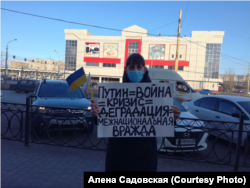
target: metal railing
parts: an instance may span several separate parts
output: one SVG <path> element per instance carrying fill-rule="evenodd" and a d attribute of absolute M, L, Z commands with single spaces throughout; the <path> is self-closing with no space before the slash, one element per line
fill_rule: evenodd
<path fill-rule="evenodd" d="M 193 144 L 194 147 L 188 151 L 186 150 L 185 146 L 178 142 L 174 151 L 169 151 L 162 143 L 161 148 L 166 148 L 166 152 L 158 156 L 165 157 L 169 158 L 187 160 L 196 161 L 219 164 L 230 165 L 234 166 L 236 172 L 239 166 L 243 166 L 250 167 L 250 124 L 244 124 L 244 115 L 242 112 L 239 122 L 212 121 L 197 119 L 178 119 L 177 124 L 175 129 L 180 128 L 182 129 L 181 134 L 174 134 L 178 137 L 175 139 L 186 139 L 186 134 L 189 133 L 190 134 L 198 130 L 202 130 L 204 134 L 208 134 L 206 141 L 207 145 L 205 149 L 200 149 L 201 143 L 199 142 L 201 137 L 198 133 L 197 135 L 192 137 L 195 138 L 195 144 Z M 183 155 L 176 157 L 176 154 L 180 153 L 180 150 Z M 179 133 L 176 130 L 175 133 Z"/>
<path fill-rule="evenodd" d="M 30 105 L 30 98 L 26 98 L 26 105 L 1 102 L 1 138 L 21 141 L 25 142 L 25 147 L 31 143 L 35 143 L 95 150 L 105 151 L 107 147 L 107 138 L 97 138 L 97 126 L 94 125 L 94 120 L 89 110 L 65 108 L 42 107 Z M 170 137 L 156 138 L 159 153 L 159 157 L 194 161 L 227 165 L 233 165 L 236 171 L 241 167 L 250 167 L 250 124 L 244 124 L 244 114 L 242 113 L 239 122 L 212 121 L 197 119 L 177 119 L 175 127 L 175 137 Z"/>
<path fill-rule="evenodd" d="M 25 104 L 5 103 L 1 102 L 1 138 L 9 139 L 14 140 L 20 141 L 24 141 L 23 135 L 24 135 L 23 129 L 24 130 L 25 120 L 24 116 L 26 112 L 26 106 Z"/>

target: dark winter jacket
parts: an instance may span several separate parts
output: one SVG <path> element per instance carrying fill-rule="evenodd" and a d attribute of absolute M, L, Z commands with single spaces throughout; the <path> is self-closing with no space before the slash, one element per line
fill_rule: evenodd
<path fill-rule="evenodd" d="M 155 137 L 147 137 L 139 138 L 141 137 L 126 138 L 109 138 L 107 147 L 106 158 L 105 171 L 157 171 L 157 146 Z M 146 71 L 141 82 L 151 82 L 150 78 L 147 71 Z M 124 73 L 123 78 L 123 83 L 129 83 L 130 81 L 126 73 Z"/>

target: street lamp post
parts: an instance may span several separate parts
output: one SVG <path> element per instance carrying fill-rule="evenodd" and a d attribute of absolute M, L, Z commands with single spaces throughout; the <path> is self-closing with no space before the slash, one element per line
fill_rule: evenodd
<path fill-rule="evenodd" d="M 60 59 L 60 55 L 59 54 L 55 49 L 55 53 L 56 51 L 58 55 L 58 60 L 59 58 L 58 62 L 59 64 Z M 59 78 L 59 74 L 60 66 L 58 66 L 58 80 Z"/>
<path fill-rule="evenodd" d="M 36 63 L 36 71 L 35 71 L 35 76 L 37 81 L 37 74 L 38 74 L 38 65 L 41 66 L 39 65 L 40 63 L 37 61 L 35 62 Z M 39 64 L 38 64 L 39 63 Z"/>
<path fill-rule="evenodd" d="M 4 82 L 6 85 L 7 81 L 7 70 L 8 56 L 8 44 L 13 41 L 16 41 L 18 39 L 13 39 L 15 40 L 12 40 L 7 43 L 6 50 L 6 56 L 5 69 L 5 77 Z"/>
<path fill-rule="evenodd" d="M 21 75 L 21 79 L 22 79 L 23 73 L 23 65 L 22 67 Z"/>
<path fill-rule="evenodd" d="M 53 64 L 53 66 L 51 74 L 52 78 L 54 79 L 55 66 L 55 62 L 51 63 Z"/>

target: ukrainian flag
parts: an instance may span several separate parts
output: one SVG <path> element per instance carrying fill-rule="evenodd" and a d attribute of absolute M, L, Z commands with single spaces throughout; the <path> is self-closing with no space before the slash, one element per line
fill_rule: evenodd
<path fill-rule="evenodd" d="M 76 89 L 82 85 L 86 82 L 87 82 L 87 78 L 85 73 L 83 69 L 83 67 L 81 67 L 81 68 L 70 75 L 66 80 L 72 91 L 74 93 Z"/>

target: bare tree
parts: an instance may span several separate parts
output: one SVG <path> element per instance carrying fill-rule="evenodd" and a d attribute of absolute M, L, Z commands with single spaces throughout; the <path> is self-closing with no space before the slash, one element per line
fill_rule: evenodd
<path fill-rule="evenodd" d="M 232 92 L 234 90 L 235 84 L 235 74 L 233 69 L 228 69 L 230 70 L 225 71 L 225 74 L 223 79 L 224 85 L 224 91 Z"/>

